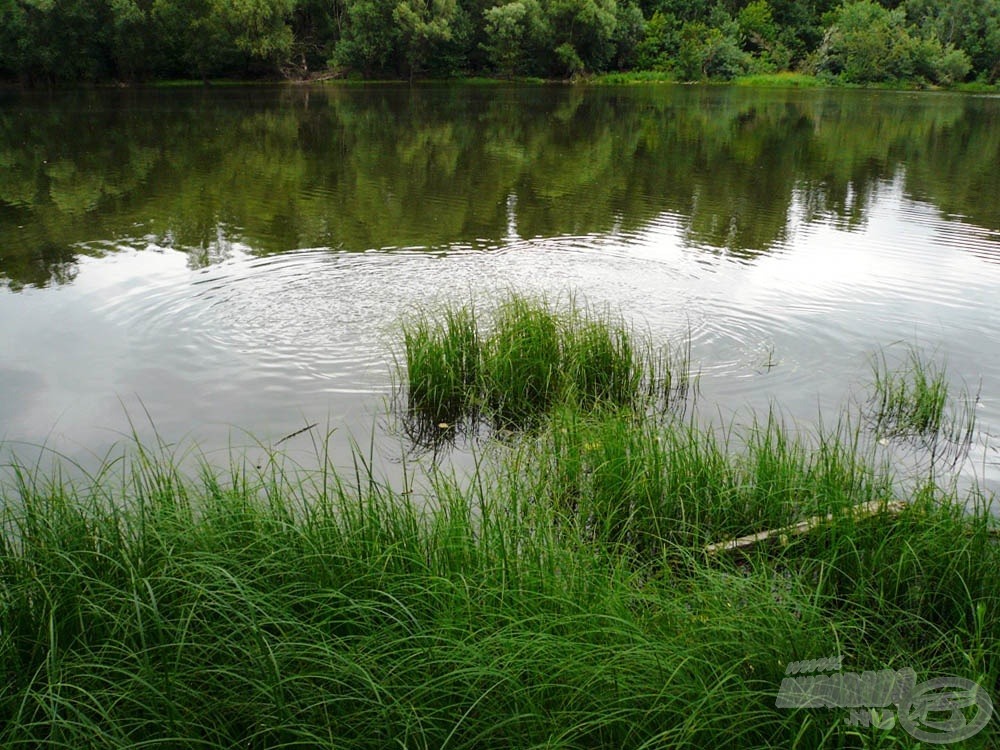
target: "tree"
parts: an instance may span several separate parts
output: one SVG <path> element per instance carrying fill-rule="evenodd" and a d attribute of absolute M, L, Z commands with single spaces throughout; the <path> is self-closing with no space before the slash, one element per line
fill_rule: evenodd
<path fill-rule="evenodd" d="M 750 56 L 741 50 L 731 28 L 724 29 L 698 21 L 685 23 L 680 32 L 680 42 L 676 63 L 678 75 L 686 80 L 700 80 L 708 78 L 730 79 L 744 73 L 749 69 Z"/>
<path fill-rule="evenodd" d="M 907 28 L 905 10 L 901 7 L 891 11 L 869 0 L 857 0 L 843 5 L 829 16 L 830 24 L 822 44 L 816 55 L 816 67 L 818 71 L 837 76 L 846 82 L 863 83 L 925 79 L 945 84 L 968 72 L 968 62 L 963 53 L 943 46 L 936 39 L 924 39 L 911 35 Z"/>
<path fill-rule="evenodd" d="M 680 43 L 680 23 L 676 17 L 671 14 L 657 10 L 645 24 L 645 34 L 637 49 L 637 64 L 640 69 L 649 70 L 666 70 L 670 68 Z"/>
<path fill-rule="evenodd" d="M 291 20 L 293 44 L 289 54 L 290 60 L 288 73 L 296 73 L 304 76 L 308 71 L 325 66 L 332 55 L 336 44 L 342 34 L 346 16 L 346 7 L 343 0 L 297 0 Z"/>
<path fill-rule="evenodd" d="M 131 80 L 147 68 L 147 38 L 148 20 L 145 9 L 134 0 L 109 0 L 109 13 L 110 17 L 107 29 L 110 56 L 114 63 L 114 74 L 120 79 Z"/>
<path fill-rule="evenodd" d="M 236 47 L 257 60 L 273 63 L 287 57 L 293 42 L 292 31 L 289 25 L 297 0 L 212 0 L 211 13 L 218 15 L 233 37 Z"/>
<path fill-rule="evenodd" d="M 401 33 L 394 18 L 395 0 L 348 0 L 346 15 L 347 21 L 341 38 L 336 46 L 330 63 L 360 72 L 367 76 L 396 70 L 397 50 Z"/>
<path fill-rule="evenodd" d="M 952 46 L 966 53 L 973 69 L 989 81 L 1000 79 L 1000 0 L 907 0 L 904 6 L 908 20 L 934 38 L 945 48 Z"/>
<path fill-rule="evenodd" d="M 0 66 L 6 67 L 30 82 L 50 82 L 81 80 L 97 80 L 110 74 L 106 40 L 106 17 L 107 7 L 104 3 L 85 0 L 10 0 L 0 7 Z"/>
<path fill-rule="evenodd" d="M 235 40 L 219 15 L 213 12 L 213 0 L 154 0 L 151 12 L 154 31 L 164 50 L 167 67 L 159 73 L 168 75 L 195 76 L 206 80 L 211 76 L 235 70 L 244 57 L 236 47 Z"/>
<path fill-rule="evenodd" d="M 453 39 L 453 31 L 452 24 L 458 8 L 456 0 L 402 0 L 395 6 L 393 17 L 399 28 L 402 45 L 411 80 L 416 72 L 422 69 L 432 57 L 436 47 Z"/>
<path fill-rule="evenodd" d="M 574 74 L 586 71 L 600 71 L 606 69 L 615 54 L 615 34 L 617 27 L 617 0 L 550 0 L 547 10 L 549 24 L 551 25 L 556 58 L 562 73 Z"/>
<path fill-rule="evenodd" d="M 505 4 L 486 9 L 484 15 L 486 40 L 482 45 L 490 62 L 499 73 L 506 76 L 512 76 L 526 71 L 534 61 L 537 65 L 537 55 L 547 44 L 550 34 L 538 0 L 515 0 Z"/>
<path fill-rule="evenodd" d="M 736 17 L 739 38 L 743 50 L 755 56 L 757 69 L 764 71 L 787 69 L 791 62 L 791 52 L 779 39 L 779 27 L 774 21 L 772 9 L 767 0 L 755 0 L 739 11 Z"/>
<path fill-rule="evenodd" d="M 645 21 L 640 8 L 633 0 L 622 0 L 617 3 L 616 14 L 616 24 L 613 39 L 615 49 L 614 62 L 615 67 L 620 70 L 627 70 L 634 67 L 638 58 L 638 52 L 639 46 L 645 35 Z"/>

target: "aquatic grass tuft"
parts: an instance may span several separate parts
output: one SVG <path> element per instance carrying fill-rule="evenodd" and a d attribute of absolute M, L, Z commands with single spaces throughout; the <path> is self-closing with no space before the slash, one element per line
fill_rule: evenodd
<path fill-rule="evenodd" d="M 475 414 L 478 409 L 477 397 L 479 372 L 481 364 L 481 344 L 474 310 L 470 307 L 446 308 L 440 320 L 418 314 L 405 322 L 402 327 L 407 378 L 405 394 L 405 428 L 420 443 L 433 442 L 448 434 L 463 420 Z"/>
<path fill-rule="evenodd" d="M 877 432 L 886 436 L 923 437 L 934 435 L 941 429 L 948 397 L 948 385 L 944 368 L 931 361 L 926 360 L 916 348 L 910 348 L 904 362 L 897 368 L 890 368 L 884 351 L 872 357 L 873 392 L 869 404 L 869 412 Z"/>
<path fill-rule="evenodd" d="M 884 351 L 872 356 L 872 391 L 864 408 L 865 415 L 878 439 L 905 441 L 931 451 L 932 464 L 949 463 L 954 466 L 967 455 L 973 441 L 975 428 L 975 408 L 978 398 L 963 388 L 957 396 L 951 396 L 945 366 L 927 358 L 916 348 L 911 346 L 902 362 L 892 368 Z"/>
<path fill-rule="evenodd" d="M 547 303 L 513 295 L 501 303 L 484 347 L 482 388 L 484 402 L 490 407 L 492 419 L 504 426 L 521 426 L 535 420 L 549 410 L 561 391 L 563 337 L 559 317 Z"/>
<path fill-rule="evenodd" d="M 690 348 L 673 350 L 654 346 L 650 335 L 642 334 L 611 313 L 582 306 L 572 299 L 562 308 L 545 301 L 512 294 L 501 302 L 489 321 L 481 326 L 471 308 L 446 306 L 435 316 L 424 312 L 403 323 L 405 373 L 396 368 L 405 398 L 396 398 L 408 417 L 411 435 L 435 438 L 438 426 L 462 423 L 470 427 L 483 420 L 505 430 L 536 426 L 560 403 L 576 404 L 590 410 L 606 406 L 663 411 L 684 403 L 691 386 L 689 370 Z"/>

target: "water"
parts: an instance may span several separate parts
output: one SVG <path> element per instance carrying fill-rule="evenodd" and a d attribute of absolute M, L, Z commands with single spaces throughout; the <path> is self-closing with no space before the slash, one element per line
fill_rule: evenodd
<path fill-rule="evenodd" d="M 385 409 L 398 321 L 415 307 L 441 300 L 476 300 L 484 306 L 506 289 L 561 295 L 571 290 L 642 322 L 664 343 L 691 334 L 693 359 L 701 371 L 701 408 L 729 420 L 778 404 L 788 419 L 809 424 L 863 398 L 873 352 L 916 344 L 945 362 L 954 384 L 980 392 L 979 435 L 964 471 L 995 489 L 1000 483 L 1000 99 L 931 93 L 758 91 L 713 87 L 371 87 L 0 93 L 0 439 L 18 451 L 40 442 L 79 461 L 101 454 L 132 430 L 172 443 L 195 441 L 211 456 L 233 445 L 269 445 L 312 422 L 321 425 L 284 445 L 307 450 L 310 434 L 335 428 L 333 450 L 347 452 L 349 434 L 364 443 Z"/>

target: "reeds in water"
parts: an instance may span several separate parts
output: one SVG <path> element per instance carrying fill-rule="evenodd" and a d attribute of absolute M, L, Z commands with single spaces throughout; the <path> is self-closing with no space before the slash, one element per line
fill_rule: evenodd
<path fill-rule="evenodd" d="M 872 357 L 872 372 L 871 393 L 863 410 L 876 436 L 881 439 L 899 441 L 930 450 L 935 463 L 943 462 L 954 466 L 966 456 L 974 438 L 977 395 L 973 397 L 965 387 L 956 395 L 952 395 L 945 367 L 922 353 L 918 348 L 911 346 L 903 360 L 894 366 L 890 366 L 885 350 Z"/>
<path fill-rule="evenodd" d="M 685 400 L 690 387 L 688 349 L 656 347 L 649 337 L 609 313 L 582 307 L 572 299 L 563 310 L 544 300 L 511 295 L 501 302 L 491 319 L 480 324 L 470 307 L 446 307 L 437 315 L 419 314 L 403 325 L 405 372 L 399 373 L 404 398 L 397 399 L 414 435 L 433 434 L 435 425 L 483 419 L 496 426 L 514 429 L 538 425 L 558 403 L 571 403 L 590 409 L 607 406 L 662 410 Z"/>

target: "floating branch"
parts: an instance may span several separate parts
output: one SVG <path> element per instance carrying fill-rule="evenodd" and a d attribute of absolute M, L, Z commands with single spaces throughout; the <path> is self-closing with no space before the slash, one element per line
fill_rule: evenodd
<path fill-rule="evenodd" d="M 309 425 L 285 436 L 274 443 L 274 447 L 276 447 L 282 443 L 307 431 L 312 429 L 316 427 L 318 423 L 313 423 Z"/>

